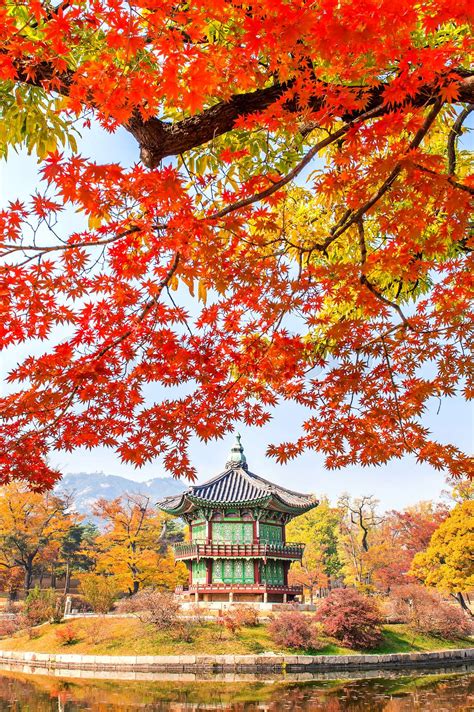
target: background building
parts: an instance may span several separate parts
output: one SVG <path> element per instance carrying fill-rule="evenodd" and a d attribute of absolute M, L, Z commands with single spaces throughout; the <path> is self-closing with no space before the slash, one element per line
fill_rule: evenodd
<path fill-rule="evenodd" d="M 204 484 L 191 486 L 182 493 L 164 498 L 157 503 L 162 510 L 185 519 L 190 528 L 190 541 L 175 546 L 176 558 L 185 562 L 189 571 L 188 593 L 194 595 L 196 601 L 235 601 L 286 602 L 302 594 L 302 587 L 288 585 L 288 572 L 291 562 L 302 558 L 304 544 L 286 542 L 285 526 L 292 518 L 317 506 L 318 502 L 312 495 L 301 494 L 281 487 L 249 472 L 242 446 L 238 435 L 224 471 Z"/>

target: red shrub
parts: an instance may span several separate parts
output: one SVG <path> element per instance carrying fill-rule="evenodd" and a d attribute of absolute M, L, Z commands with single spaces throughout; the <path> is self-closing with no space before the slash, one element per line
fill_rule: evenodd
<path fill-rule="evenodd" d="M 18 630 L 19 626 L 19 620 L 15 617 L 6 618 L 0 619 L 0 638 L 5 637 L 10 637 Z"/>
<path fill-rule="evenodd" d="M 435 590 L 429 589 L 417 584 L 409 584 L 392 589 L 389 600 L 389 607 L 390 615 L 407 624 L 414 630 L 421 633 L 434 635 L 449 639 L 454 639 L 471 633 L 472 623 L 457 605 L 445 601 Z"/>
<path fill-rule="evenodd" d="M 77 634 L 72 624 L 68 623 L 55 631 L 55 637 L 58 642 L 62 645 L 70 645 L 77 641 Z"/>
<path fill-rule="evenodd" d="M 382 621 L 378 605 L 374 600 L 354 589 L 336 589 L 323 602 L 316 613 L 316 619 L 321 622 L 327 634 L 339 640 L 347 647 L 367 649 L 375 647 L 381 639 L 380 625 Z"/>
<path fill-rule="evenodd" d="M 313 617 L 306 616 L 300 612 L 296 610 L 282 612 L 276 616 L 269 625 L 269 631 L 273 641 L 280 646 L 295 649 L 307 650 L 320 648 L 322 645 L 319 639 L 319 630 L 314 621 Z"/>
<path fill-rule="evenodd" d="M 217 619 L 217 623 L 227 629 L 234 635 L 238 629 L 245 627 L 256 626 L 258 623 L 258 615 L 256 610 L 250 606 L 233 606 L 226 610 L 220 610 Z"/>

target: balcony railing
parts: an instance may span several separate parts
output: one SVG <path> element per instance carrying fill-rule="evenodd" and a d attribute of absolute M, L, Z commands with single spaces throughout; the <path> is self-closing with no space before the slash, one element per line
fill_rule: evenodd
<path fill-rule="evenodd" d="M 189 586 L 176 588 L 176 593 L 217 593 L 222 592 L 227 593 L 231 592 L 266 593 L 284 593 L 294 595 L 301 595 L 303 591 L 303 587 L 299 586 L 280 584 L 258 583 L 224 583 L 214 582 L 209 584 L 203 583 L 190 584 Z"/>
<path fill-rule="evenodd" d="M 264 558 L 298 560 L 302 558 L 305 544 L 299 543 L 285 543 L 281 542 L 265 543 L 238 543 L 198 540 L 196 541 L 181 543 L 174 546 L 176 559 L 226 558 Z"/>

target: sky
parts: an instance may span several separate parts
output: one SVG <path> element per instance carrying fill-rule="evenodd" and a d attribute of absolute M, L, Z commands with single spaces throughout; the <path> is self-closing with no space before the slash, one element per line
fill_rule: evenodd
<path fill-rule="evenodd" d="M 444 474 L 425 464 L 418 464 L 414 458 L 406 457 L 379 467 L 352 466 L 335 471 L 325 469 L 322 456 L 311 451 L 282 466 L 265 456 L 266 446 L 298 437 L 304 411 L 300 406 L 286 404 L 274 409 L 272 421 L 263 428 L 237 427 L 241 435 L 250 470 L 288 488 L 328 496 L 334 503 L 341 494 L 348 492 L 353 497 L 372 494 L 379 500 L 382 509 L 401 509 L 422 500 L 438 499 L 446 484 Z M 65 474 L 69 472 L 99 472 L 122 476 L 139 481 L 167 475 L 161 461 L 157 459 L 138 470 L 121 462 L 114 452 L 101 447 L 90 451 L 81 448 L 72 453 L 53 453 L 50 463 Z M 459 397 L 444 401 L 438 413 L 438 403 L 425 415 L 424 424 L 440 442 L 451 442 L 467 452 L 472 452 L 474 443 L 474 410 Z M 83 131 L 79 147 L 83 155 L 92 157 L 98 162 L 119 162 L 124 165 L 131 165 L 139 159 L 135 140 L 122 129 L 111 136 L 97 127 Z M 37 182 L 37 160 L 21 152 L 11 154 L 6 163 L 0 163 L 0 206 L 18 198 L 25 200 L 35 189 Z M 190 446 L 190 457 L 202 482 L 223 470 L 234 437 L 230 435 L 223 439 L 205 444 L 194 438 Z M 0 354 L 0 373 L 2 377 L 21 359 L 29 354 L 23 350 Z M 68 214 L 68 228 L 72 229 L 77 216 Z"/>

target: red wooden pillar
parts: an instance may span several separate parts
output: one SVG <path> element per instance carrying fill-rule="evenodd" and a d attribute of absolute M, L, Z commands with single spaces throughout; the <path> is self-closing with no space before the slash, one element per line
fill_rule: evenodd
<path fill-rule="evenodd" d="M 255 584 L 259 584 L 261 583 L 260 578 L 260 571 L 259 562 L 258 560 L 254 560 L 254 578 Z"/>
<path fill-rule="evenodd" d="M 290 563 L 285 561 L 283 563 L 283 577 L 284 585 L 287 586 L 288 586 L 288 574 Z"/>
<path fill-rule="evenodd" d="M 258 543 L 258 539 L 257 522 L 255 519 L 253 522 L 253 542 L 254 544 Z"/>
<path fill-rule="evenodd" d="M 208 585 L 212 583 L 212 559 L 208 559 L 206 563 L 206 584 L 208 584 Z"/>

